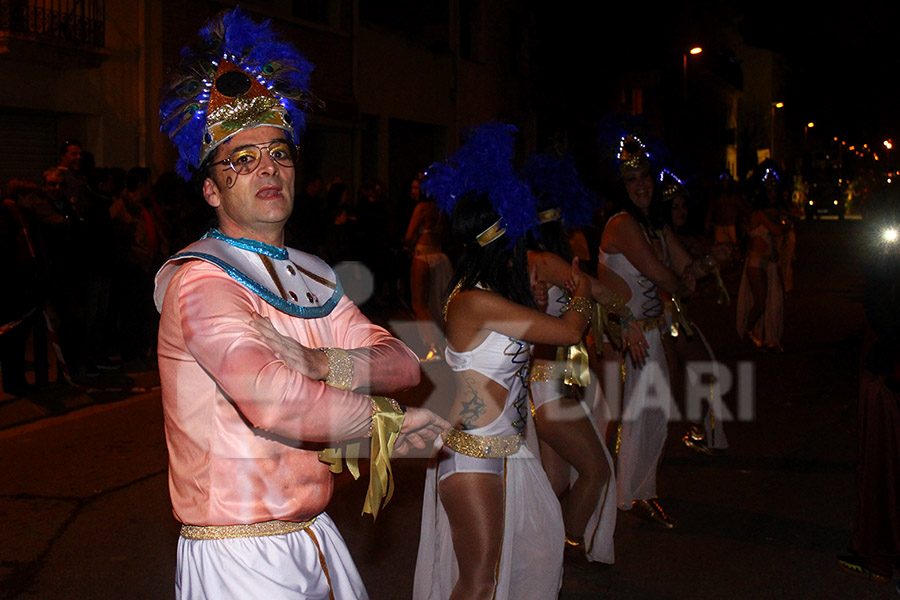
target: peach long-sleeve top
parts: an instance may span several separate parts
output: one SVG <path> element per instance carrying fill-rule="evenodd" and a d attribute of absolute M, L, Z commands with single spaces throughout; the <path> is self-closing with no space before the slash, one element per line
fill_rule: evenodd
<path fill-rule="evenodd" d="M 300 318 L 278 310 L 212 263 L 190 259 L 169 279 L 162 305 L 158 349 L 169 464 L 169 486 L 175 517 L 182 523 L 197 525 L 247 524 L 275 519 L 305 521 L 324 511 L 334 488 L 328 465 L 319 461 L 317 452 L 325 442 L 365 437 L 371 422 L 370 400 L 364 395 L 332 387 L 287 368 L 249 324 L 253 312 L 269 318 L 277 329 L 308 347 L 337 347 L 351 350 L 355 368 L 353 388 L 385 394 L 415 385 L 420 377 L 416 355 L 384 329 L 371 323 L 345 295 L 327 315 L 316 318 Z"/>

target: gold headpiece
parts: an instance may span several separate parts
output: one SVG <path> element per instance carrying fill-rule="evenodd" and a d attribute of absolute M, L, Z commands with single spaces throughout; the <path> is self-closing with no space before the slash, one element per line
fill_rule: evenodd
<path fill-rule="evenodd" d="M 200 154 L 202 162 L 219 144 L 240 131 L 266 125 L 270 125 L 284 130 L 291 139 L 294 133 L 287 110 L 269 90 L 234 64 L 223 59 L 218 66 L 211 92 L 205 130 Z"/>
<path fill-rule="evenodd" d="M 558 221 L 561 217 L 561 208 L 552 208 L 542 211 L 538 212 L 537 216 L 540 223 L 542 224 L 554 221 Z"/>
<path fill-rule="evenodd" d="M 687 196 L 688 194 L 683 182 L 676 177 L 670 170 L 663 169 L 659 177 L 662 190 L 662 197 L 664 201 L 669 201 L 678 196 Z"/>
<path fill-rule="evenodd" d="M 635 170 L 650 166 L 649 159 L 647 156 L 644 144 L 636 137 L 629 134 L 621 138 L 618 156 L 620 171 L 627 168 Z"/>
<path fill-rule="evenodd" d="M 305 109 L 322 104 L 309 91 L 309 81 L 313 66 L 289 43 L 283 40 L 269 25 L 269 21 L 257 23 L 239 7 L 221 12 L 201 30 L 198 42 L 182 50 L 180 61 L 169 70 L 161 95 L 159 112 L 162 131 L 171 138 L 180 155 L 175 170 L 186 179 L 191 179 L 195 171 L 222 142 L 243 130 L 268 125 L 284 130 L 289 140 L 297 143 L 306 123 Z"/>

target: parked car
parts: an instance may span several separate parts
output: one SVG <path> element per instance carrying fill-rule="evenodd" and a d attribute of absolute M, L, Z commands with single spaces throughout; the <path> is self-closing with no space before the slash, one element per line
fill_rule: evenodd
<path fill-rule="evenodd" d="M 807 219 L 813 219 L 825 215 L 836 216 L 839 220 L 844 218 L 846 208 L 845 204 L 846 192 L 839 185 L 815 184 L 810 191 L 805 209 Z"/>

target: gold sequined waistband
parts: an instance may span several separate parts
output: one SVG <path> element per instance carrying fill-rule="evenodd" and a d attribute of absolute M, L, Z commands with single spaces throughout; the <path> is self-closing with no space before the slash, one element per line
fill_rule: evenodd
<path fill-rule="evenodd" d="M 308 528 L 315 522 L 316 517 L 308 521 L 296 522 L 275 520 L 251 524 L 227 525 L 218 526 L 214 525 L 208 526 L 182 525 L 180 534 L 183 538 L 198 540 L 213 540 L 252 537 L 259 537 L 288 534 Z"/>
<path fill-rule="evenodd" d="M 523 439 L 521 434 L 506 436 L 498 436 L 490 437 L 473 435 L 457 429 L 453 428 L 446 431 L 442 434 L 443 443 L 449 448 L 461 454 L 477 458 L 502 458 L 516 453 L 521 445 Z"/>
<path fill-rule="evenodd" d="M 547 364 L 543 363 L 532 364 L 529 380 L 532 382 L 546 382 L 564 378 L 565 374 L 564 370 L 552 363 Z"/>

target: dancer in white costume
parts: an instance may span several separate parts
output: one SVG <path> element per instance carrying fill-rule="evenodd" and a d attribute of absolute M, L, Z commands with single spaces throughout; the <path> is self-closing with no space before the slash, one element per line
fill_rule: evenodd
<path fill-rule="evenodd" d="M 638 320 L 649 344 L 646 361 L 641 365 L 633 359 L 625 364 L 624 386 L 617 468 L 617 503 L 621 510 L 637 509 L 635 514 L 666 528 L 674 528 L 678 521 L 664 511 L 657 499 L 656 471 L 665 444 L 672 401 L 667 363 L 661 335 L 667 334 L 663 295 L 674 298 L 686 296 L 694 290 L 696 277 L 706 275 L 713 266 L 703 261 L 693 261 L 664 220 L 664 208 L 658 195 L 654 195 L 654 182 L 649 161 L 639 140 L 629 137 L 623 139 L 620 151 L 620 170 L 628 200 L 623 211 L 613 216 L 606 225 L 601 239 L 599 262 L 626 281 L 629 295 L 623 298 Z"/>
<path fill-rule="evenodd" d="M 605 442 L 605 422 L 602 430 L 592 419 L 593 402 L 585 403 L 584 392 L 590 382 L 588 350 L 583 342 L 567 348 L 542 345 L 535 346 L 530 386 L 533 413 L 540 442 L 541 459 L 555 492 L 561 500 L 566 531 L 565 563 L 578 568 L 591 568 L 592 563 L 613 563 L 616 509 L 613 461 Z M 560 316 L 569 305 L 570 297 L 564 286 L 572 270 L 568 263 L 573 254 L 566 230 L 589 224 L 597 205 L 596 197 L 585 189 L 580 180 L 571 157 L 549 152 L 532 155 L 523 171 L 523 176 L 539 199 L 542 210 L 538 214 L 540 225 L 537 235 L 530 238 L 529 264 L 535 267 L 538 279 L 549 284 L 547 313 L 552 316 Z M 591 296 L 594 301 L 610 306 L 618 296 L 595 279 L 588 277 L 591 282 Z M 625 335 L 640 348 L 647 344 L 638 327 L 633 323 Z M 620 304 L 621 316 L 633 319 L 630 310 Z M 593 388 L 599 397 L 590 400 L 602 400 L 598 385 Z"/>
<path fill-rule="evenodd" d="M 455 373 L 456 392 L 449 419 L 455 425 L 436 445 L 440 452 L 426 475 L 422 525 L 413 596 L 417 600 L 556 599 L 561 585 L 564 533 L 560 508 L 536 455 L 524 442 L 530 422 L 525 382 L 529 371 L 531 343 L 566 345 L 579 341 L 589 321 L 588 283 L 573 262 L 571 276 L 575 299 L 564 314 L 557 319 L 535 309 L 529 282 L 524 232 L 536 221 L 534 199 L 511 167 L 513 127 L 498 125 L 481 126 L 445 164 L 431 166 L 424 184 L 444 208 L 452 207 L 454 237 L 465 245 L 455 276 L 457 285 L 446 306 L 447 361 Z M 432 176 L 435 188 L 428 187 Z"/>

